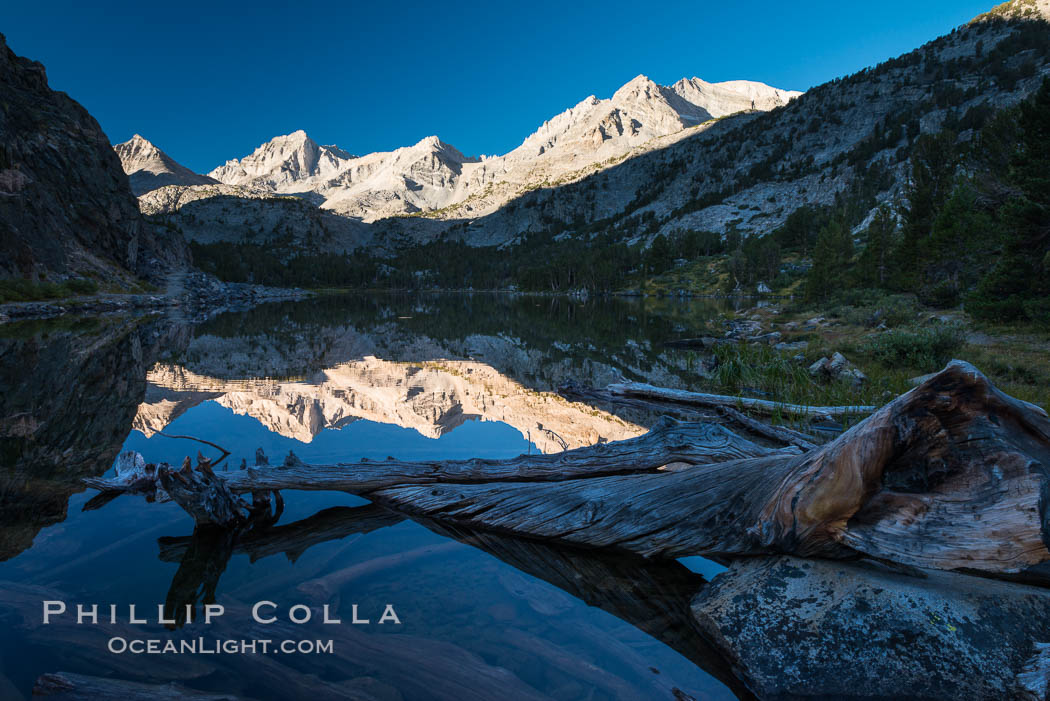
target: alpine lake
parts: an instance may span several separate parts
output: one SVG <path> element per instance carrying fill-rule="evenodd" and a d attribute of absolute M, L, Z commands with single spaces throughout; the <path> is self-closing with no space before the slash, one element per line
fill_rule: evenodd
<path fill-rule="evenodd" d="M 512 457 L 524 453 L 550 453 L 642 435 L 659 415 L 569 401 L 555 391 L 569 380 L 599 388 L 623 378 L 676 387 L 696 386 L 695 355 L 663 344 L 725 311 L 722 301 L 584 300 L 525 296 L 433 293 L 324 296 L 303 302 L 273 303 L 196 322 L 161 315 L 72 318 L 6 324 L 0 333 L 0 699 L 28 699 L 39 675 L 62 671 L 255 699 L 339 698 L 413 701 L 489 699 L 624 700 L 732 699 L 743 693 L 726 666 L 689 625 L 689 598 L 725 568 L 701 557 L 659 562 L 613 553 L 575 550 L 488 533 L 453 531 L 401 515 L 344 492 L 287 491 L 279 518 L 264 534 L 234 542 L 195 533 L 192 519 L 175 504 L 126 495 L 104 503 L 82 478 L 113 474 L 121 452 L 136 451 L 146 462 L 178 464 L 199 451 L 214 461 L 227 451 L 216 472 L 256 466 L 258 451 L 275 466 L 291 453 L 307 463 Z M 56 612 L 44 624 L 44 601 Z M 274 649 L 287 640 L 297 649 Z"/>

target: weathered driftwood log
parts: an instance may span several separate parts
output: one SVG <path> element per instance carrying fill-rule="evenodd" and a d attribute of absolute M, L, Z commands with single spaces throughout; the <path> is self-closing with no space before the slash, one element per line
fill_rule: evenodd
<path fill-rule="evenodd" d="M 557 387 L 557 394 L 571 401 L 584 403 L 611 411 L 614 407 L 618 415 L 623 415 L 625 409 L 630 411 L 632 415 L 654 417 L 670 416 L 679 420 L 717 422 L 717 414 L 713 411 L 704 411 L 700 407 L 683 405 L 613 394 L 606 389 L 601 389 L 580 383 L 574 380 L 570 380 Z"/>
<path fill-rule="evenodd" d="M 430 463 L 381 463 L 311 468 L 295 461 L 290 466 L 231 474 L 229 486 L 238 491 L 285 489 L 347 489 L 395 509 L 477 529 L 489 529 L 590 547 L 614 547 L 649 556 L 788 554 L 837 558 L 867 556 L 918 567 L 973 570 L 992 575 L 1044 577 L 1050 539 L 1050 488 L 1046 466 L 1050 464 L 1050 421 L 1042 409 L 1004 395 L 970 364 L 954 360 L 947 368 L 820 449 L 799 455 L 796 450 L 769 452 L 745 441 L 744 449 L 761 456 L 732 459 L 742 448 L 725 429 L 708 429 L 720 438 L 716 448 L 687 445 L 702 430 L 695 425 L 666 423 L 646 437 L 551 456 L 521 457 L 513 460 Z M 692 462 L 688 469 L 656 470 L 662 463 Z"/>
<path fill-rule="evenodd" d="M 793 456 L 779 454 L 698 466 L 681 471 L 596 477 L 541 484 L 533 482 L 409 485 L 368 491 L 369 498 L 409 512 L 474 528 L 490 529 L 593 547 L 617 547 L 653 557 L 704 554 L 737 555 L 775 553 L 842 558 L 864 555 L 918 567 L 973 570 L 992 575 L 1044 576 L 1042 564 L 1049 560 L 1050 485 L 1046 466 L 1050 464 L 1050 422 L 1042 408 L 1005 396 L 970 364 L 954 360 L 947 368 L 820 449 Z"/>
<path fill-rule="evenodd" d="M 207 467 L 197 472 L 191 471 L 188 457 L 181 470 L 166 469 L 163 467 L 157 471 L 159 486 L 177 503 L 192 516 L 198 524 L 213 524 L 229 528 L 244 522 L 245 516 L 242 510 L 249 508 L 231 492 L 226 482 Z"/>
<path fill-rule="evenodd" d="M 729 423 L 735 424 L 751 434 L 785 445 L 792 445 L 804 450 L 810 450 L 816 447 L 816 438 L 783 426 L 774 426 L 756 420 L 729 406 L 713 407 L 714 411 L 706 415 L 695 406 L 636 398 L 586 386 L 572 381 L 559 386 L 558 393 L 562 396 L 573 401 L 583 401 L 616 411 L 622 408 L 661 414 L 674 413 L 676 417 L 692 421 L 698 420 L 715 421 L 720 417 Z"/>
<path fill-rule="evenodd" d="M 753 433 L 764 437 L 770 440 L 782 442 L 786 445 L 793 445 L 805 451 L 811 450 L 817 447 L 813 437 L 783 426 L 775 426 L 758 421 L 747 416 L 741 412 L 731 407 L 718 407 L 717 412 L 728 420 L 741 426 Z"/>
<path fill-rule="evenodd" d="M 129 452 L 121 455 L 117 467 L 117 476 L 111 479 L 91 477 L 84 480 L 86 485 L 101 490 L 103 498 L 96 497 L 89 504 L 94 503 L 96 508 L 107 503 L 113 495 L 125 492 L 146 494 L 149 499 L 159 497 L 175 501 L 194 518 L 198 524 L 213 524 L 225 527 L 232 527 L 244 524 L 247 519 L 246 513 L 251 511 L 248 505 L 232 493 L 226 481 L 215 473 L 211 466 L 211 461 L 198 453 L 197 470 L 193 469 L 190 458 L 186 457 L 180 469 L 175 469 L 165 463 L 157 465 L 146 463 L 137 453 Z"/>
<path fill-rule="evenodd" d="M 709 394 L 657 387 L 644 383 L 628 382 L 608 385 L 608 390 L 614 394 L 651 399 L 668 402 L 708 407 L 737 407 L 769 414 L 778 413 L 811 417 L 828 417 L 870 414 L 877 409 L 873 406 L 845 406 L 827 407 L 798 405 L 760 399 Z"/>
<path fill-rule="evenodd" d="M 304 464 L 292 455 L 283 466 L 241 470 L 220 475 L 224 485 L 236 493 L 289 489 L 306 490 L 339 490 L 362 493 L 388 486 L 412 484 L 495 482 L 501 480 L 556 481 L 582 477 L 654 471 L 670 463 L 703 464 L 770 454 L 795 454 L 795 449 L 777 451 L 758 445 L 714 424 L 680 422 L 667 418 L 661 421 L 649 432 L 637 438 L 591 446 L 549 455 L 523 455 L 508 459 L 481 459 L 411 462 L 404 462 L 393 459 L 329 465 Z M 87 478 L 85 484 L 104 492 L 143 492 L 153 487 L 147 480 L 123 481 L 119 479 Z"/>

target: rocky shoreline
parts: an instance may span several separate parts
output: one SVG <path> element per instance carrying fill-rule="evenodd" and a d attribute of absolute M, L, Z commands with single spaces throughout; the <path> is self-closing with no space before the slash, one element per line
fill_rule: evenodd
<path fill-rule="evenodd" d="M 188 272 L 178 289 L 148 294 L 98 294 L 61 299 L 0 304 L 0 324 L 17 321 L 47 319 L 70 315 L 92 315 L 178 311 L 192 318 L 205 318 L 223 311 L 245 309 L 268 302 L 302 300 L 315 296 L 313 292 L 297 288 L 279 288 L 243 283 L 226 283 L 204 273 Z"/>

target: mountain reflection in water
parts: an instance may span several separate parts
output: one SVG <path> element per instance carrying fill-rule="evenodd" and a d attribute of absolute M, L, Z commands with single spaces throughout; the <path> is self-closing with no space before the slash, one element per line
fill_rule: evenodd
<path fill-rule="evenodd" d="M 527 451 L 550 452 L 640 435 L 656 417 L 568 402 L 551 391 L 569 379 L 599 386 L 623 377 L 679 387 L 695 380 L 691 354 L 665 350 L 661 341 L 717 318 L 718 308 L 703 303 L 662 308 L 615 301 L 583 303 L 527 297 L 362 295 L 271 305 L 189 326 L 158 317 L 8 325 L 0 334 L 0 616 L 9 623 L 0 634 L 0 698 L 27 698 L 37 675 L 60 670 L 151 683 L 177 681 L 188 687 L 255 698 L 466 699 L 714 699 L 746 694 L 687 624 L 688 596 L 704 580 L 681 565 L 575 552 L 487 535 L 452 532 L 401 518 L 343 493 L 288 493 L 280 522 L 234 543 L 198 530 L 174 504 L 143 504 L 139 497 L 121 497 L 97 511 L 80 511 L 87 499 L 79 479 L 107 471 L 122 448 L 139 449 L 150 461 L 177 461 L 202 446 L 160 434 L 190 434 L 230 449 L 229 470 L 262 446 L 273 459 L 291 449 L 304 459 L 508 457 Z M 134 656 L 109 654 L 105 643 L 111 636 L 285 636 L 336 640 L 335 655 L 245 656 Z M 158 624 L 105 626 L 39 625 L 41 599 L 104 604 L 198 604 L 213 597 L 230 612 L 211 630 L 192 623 L 173 632 Z M 354 605 L 373 614 L 370 626 L 257 626 L 245 612 L 261 598 L 288 605 L 329 603 L 346 622 Z M 394 605 L 403 624 L 395 628 L 373 622 L 387 602 Z"/>

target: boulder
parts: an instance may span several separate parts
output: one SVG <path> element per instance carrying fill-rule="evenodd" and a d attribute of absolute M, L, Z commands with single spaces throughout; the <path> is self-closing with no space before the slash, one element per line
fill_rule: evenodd
<path fill-rule="evenodd" d="M 807 560 L 785 556 L 739 559 L 697 594 L 690 607 L 701 632 L 730 660 L 736 672 L 757 698 L 889 699 L 893 698 L 1046 699 L 1050 620 L 1050 590 L 1018 583 L 989 580 L 952 572 L 891 570 L 874 564 Z"/>
<path fill-rule="evenodd" d="M 829 358 L 824 357 L 809 365 L 808 372 L 812 377 L 817 377 L 825 373 L 826 366 L 829 362 Z"/>
<path fill-rule="evenodd" d="M 849 367 L 849 363 L 845 357 L 841 353 L 836 351 L 832 356 L 825 368 L 828 373 L 834 377 L 838 377 Z"/>
<path fill-rule="evenodd" d="M 855 386 L 860 386 L 867 382 L 867 376 L 862 371 L 855 367 L 850 367 L 841 372 L 837 379 L 851 382 Z"/>
<path fill-rule="evenodd" d="M 834 380 L 847 380 L 858 386 L 867 380 L 866 375 L 858 369 L 839 352 L 835 352 L 830 358 L 825 357 L 813 363 L 808 369 L 810 375 L 818 378 L 822 377 Z"/>

